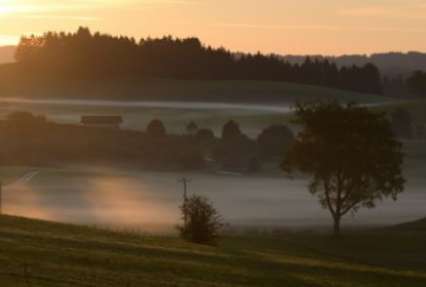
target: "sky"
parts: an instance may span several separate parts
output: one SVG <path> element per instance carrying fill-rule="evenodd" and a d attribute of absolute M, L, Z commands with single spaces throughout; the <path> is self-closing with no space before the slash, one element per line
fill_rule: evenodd
<path fill-rule="evenodd" d="M 93 31 L 99 31 L 116 35 L 125 35 L 137 38 L 170 35 L 180 37 L 197 36 L 203 43 L 216 47 L 223 46 L 233 51 L 290 54 L 323 54 L 330 55 L 353 54 L 369 54 L 377 52 L 400 51 L 404 52 L 413 50 L 426 52 L 426 0 L 241 0 L 0 0 L 0 45 L 17 44 L 21 35 L 38 34 L 48 31 L 75 31 L 80 26 L 87 26 Z"/>

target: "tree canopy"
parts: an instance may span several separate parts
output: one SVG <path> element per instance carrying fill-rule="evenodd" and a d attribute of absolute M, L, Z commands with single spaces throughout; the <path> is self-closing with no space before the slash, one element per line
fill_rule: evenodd
<path fill-rule="evenodd" d="M 282 155 L 288 148 L 294 140 L 294 136 L 291 130 L 287 126 L 283 125 L 273 125 L 261 131 L 263 132 L 258 136 L 257 141 L 260 151 L 261 155 L 266 158 L 281 157 Z"/>
<path fill-rule="evenodd" d="M 415 71 L 407 80 L 407 85 L 411 92 L 419 96 L 426 96 L 426 72 L 422 71 Z"/>
<path fill-rule="evenodd" d="M 153 138 L 161 138 L 165 136 L 166 134 L 166 129 L 164 125 L 161 120 L 155 119 L 148 124 L 146 131 L 149 136 Z"/>
<path fill-rule="evenodd" d="M 16 52 L 16 60 L 23 67 L 22 71 L 38 77 L 42 76 L 59 80 L 65 80 L 86 78 L 105 79 L 117 77 L 142 77 L 205 80 L 242 80 L 281 81 L 329 87 L 361 92 L 378 94 L 382 92 L 381 77 L 378 68 L 371 64 L 360 66 L 339 67 L 327 59 L 312 59 L 308 57 L 302 64 L 293 64 L 276 55 L 250 54 L 236 54 L 222 48 L 214 48 L 203 45 L 199 39 L 195 38 L 178 39 L 170 36 L 157 39 L 146 38 L 138 41 L 133 38 L 125 37 L 114 37 L 110 35 L 98 33 L 93 33 L 87 28 L 80 27 L 76 33 L 48 32 L 41 36 L 34 36 L 22 37 Z"/>
<path fill-rule="evenodd" d="M 294 143 L 288 152 L 282 165 L 283 169 L 289 172 L 296 170 L 311 175 L 310 192 L 318 197 L 322 206 L 330 211 L 334 221 L 334 230 L 337 235 L 340 230 L 340 222 L 342 217 L 350 212 L 356 213 L 362 207 L 371 208 L 375 207 L 376 203 L 384 198 L 389 197 L 396 200 L 399 193 L 403 191 L 405 181 L 402 174 L 403 153 L 401 144 L 394 138 L 391 125 L 385 114 L 372 112 L 366 108 L 353 105 L 341 106 L 338 102 L 297 105 L 296 114 L 298 121 L 304 128 L 298 135 Z"/>

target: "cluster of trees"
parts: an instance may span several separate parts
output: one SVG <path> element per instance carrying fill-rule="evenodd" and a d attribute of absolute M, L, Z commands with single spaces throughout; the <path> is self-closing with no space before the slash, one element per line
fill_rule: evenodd
<path fill-rule="evenodd" d="M 7 165 L 41 165 L 68 162 L 92 162 L 135 165 L 153 169 L 168 169 L 172 170 L 187 169 L 197 169 L 204 167 L 204 158 L 197 144 L 185 135 L 167 135 L 165 130 L 160 121 L 152 121 L 145 132 L 104 128 L 91 128 L 75 125 L 66 125 L 53 123 L 40 116 L 35 116 L 26 112 L 16 112 L 9 115 L 6 120 L 0 122 L 0 144 L 3 148 L 0 152 L 1 163 Z"/>
<path fill-rule="evenodd" d="M 422 71 L 415 71 L 407 80 L 407 85 L 410 91 L 414 94 L 419 96 L 426 97 L 426 72 Z"/>
<path fill-rule="evenodd" d="M 383 83 L 384 94 L 389 96 L 402 98 L 405 97 L 426 97 L 426 72 L 419 70 L 405 76 L 400 75 L 391 77 L 385 77 Z"/>
<path fill-rule="evenodd" d="M 392 128 L 395 136 L 402 139 L 424 139 L 426 136 L 426 127 L 424 123 L 416 122 L 411 113 L 407 110 L 402 107 L 398 107 L 392 111 L 390 115 L 391 117 Z"/>
<path fill-rule="evenodd" d="M 0 152 L 1 163 L 11 165 L 16 164 L 35 165 L 69 161 L 126 163 L 141 165 L 151 169 L 186 169 L 195 170 L 209 167 L 242 171 L 259 171 L 262 161 L 271 160 L 278 161 L 286 147 L 290 146 L 294 138 L 292 133 L 286 126 L 273 126 L 265 129 L 257 139 L 251 139 L 242 133 L 236 122 L 230 121 L 224 125 L 222 136 L 218 138 L 214 134 L 212 130 L 200 128 L 193 122 L 188 124 L 186 134 L 180 135 L 168 134 L 164 124 L 159 120 L 155 119 L 148 124 L 145 132 L 79 126 L 73 125 L 62 125 L 50 122 L 41 116 L 35 116 L 26 112 L 16 112 L 9 115 L 6 120 L 0 122 L 0 144 L 3 148 Z"/>
<path fill-rule="evenodd" d="M 357 66 L 340 67 L 326 59 L 313 59 L 308 58 L 301 64 L 292 64 L 277 56 L 257 54 L 234 54 L 222 48 L 216 49 L 204 46 L 198 38 L 177 39 L 166 37 L 159 39 L 142 39 L 137 42 L 134 38 L 118 37 L 97 33 L 92 34 L 87 28 L 79 28 L 76 33 L 47 33 L 42 36 L 31 36 L 22 38 L 16 52 L 16 61 L 33 76 L 40 75 L 63 80 L 87 78 L 104 79 L 114 77 L 144 77 L 205 80 L 254 80 L 283 81 L 324 86 L 361 92 L 378 94 L 382 92 L 381 77 L 378 69 L 372 64 Z"/>

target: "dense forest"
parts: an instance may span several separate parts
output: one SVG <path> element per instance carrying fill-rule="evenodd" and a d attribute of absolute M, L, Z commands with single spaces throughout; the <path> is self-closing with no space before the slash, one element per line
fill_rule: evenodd
<path fill-rule="evenodd" d="M 241 80 L 282 81 L 329 87 L 365 93 L 382 94 L 382 81 L 379 70 L 372 63 L 359 66 L 340 67 L 326 59 L 312 59 L 308 58 L 301 64 L 292 64 L 277 56 L 272 55 L 252 54 L 237 55 L 222 48 L 217 49 L 205 46 L 197 38 L 177 39 L 170 37 L 166 37 L 159 39 L 142 39 L 137 42 L 134 38 L 120 37 L 97 33 L 92 33 L 86 28 L 81 28 L 75 33 L 61 33 L 49 32 L 41 36 L 31 36 L 22 38 L 16 52 L 16 59 L 23 74 L 41 77 L 59 81 L 64 80 L 94 79 L 107 80 L 117 78 L 163 78 L 193 80 Z"/>

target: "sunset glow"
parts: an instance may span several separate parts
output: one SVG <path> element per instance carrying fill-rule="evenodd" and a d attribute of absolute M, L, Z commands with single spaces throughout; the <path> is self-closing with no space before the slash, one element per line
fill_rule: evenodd
<path fill-rule="evenodd" d="M 315 53 L 334 54 L 392 51 L 426 50 L 426 0 L 368 0 L 364 1 L 348 0 L 344 1 L 330 0 L 323 1 L 303 0 L 297 2 L 286 0 L 266 0 L 261 2 L 256 0 L 214 0 L 128 0 L 124 1 L 112 0 L 0 0 L 0 45 L 16 44 L 21 34 L 39 34 L 49 30 L 75 31 L 80 26 L 87 26 L 91 29 L 113 34 L 122 34 L 135 37 L 159 37 L 165 35 L 171 35 L 179 37 L 197 36 L 205 43 L 216 47 L 224 46 L 232 50 L 254 52 L 258 51 L 297 54 Z"/>

